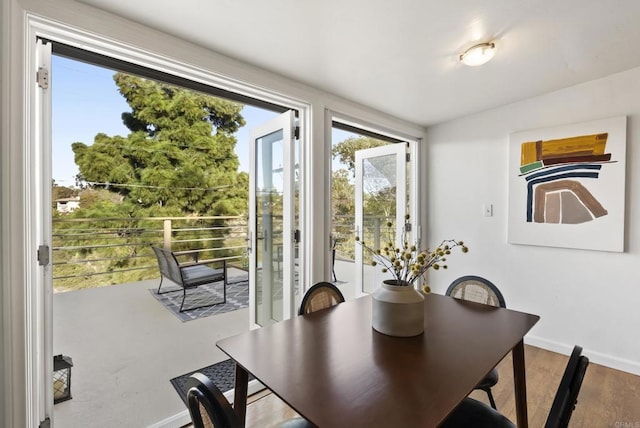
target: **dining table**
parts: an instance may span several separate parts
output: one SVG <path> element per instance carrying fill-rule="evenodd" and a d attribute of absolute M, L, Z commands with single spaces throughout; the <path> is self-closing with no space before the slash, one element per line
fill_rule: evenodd
<path fill-rule="evenodd" d="M 234 399 L 234 408 L 244 425 L 246 415 L 248 375 L 252 375 L 300 415 L 318 427 L 418 427 L 425 428 L 438 426 L 474 388 L 508 353 L 512 352 L 517 427 L 528 427 L 524 345 L 523 338 L 538 321 L 539 316 L 514 310 L 490 306 L 431 293 L 425 296 L 424 333 L 413 337 L 392 337 L 377 332 L 371 325 L 371 297 L 367 295 L 323 310 L 289 319 L 218 341 L 216 345 L 236 363 Z"/>

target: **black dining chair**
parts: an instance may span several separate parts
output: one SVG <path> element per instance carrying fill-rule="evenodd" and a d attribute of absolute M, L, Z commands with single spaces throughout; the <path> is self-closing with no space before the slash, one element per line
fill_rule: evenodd
<path fill-rule="evenodd" d="M 187 379 L 187 403 L 192 422 L 195 428 L 208 428 L 212 427 L 219 428 L 234 428 L 242 425 L 238 416 L 222 393 L 208 377 L 201 373 L 194 373 Z"/>
<path fill-rule="evenodd" d="M 446 291 L 445 295 L 464 300 L 505 308 L 506 306 L 504 298 L 499 290 L 493 283 L 486 279 L 478 276 L 464 276 L 453 281 Z M 492 408 L 497 409 L 491 388 L 496 385 L 499 379 L 497 370 L 494 367 L 478 384 L 475 388 L 486 392 Z"/>
<path fill-rule="evenodd" d="M 232 407 L 223 394 L 207 376 L 201 373 L 194 373 L 187 379 L 187 404 L 194 428 L 239 428 L 243 427 L 237 414 Z M 311 428 L 313 425 L 301 417 L 295 417 L 271 426 L 279 428 Z"/>
<path fill-rule="evenodd" d="M 567 428 L 572 414 L 577 403 L 578 396 L 589 362 L 587 357 L 581 355 L 583 349 L 579 346 L 575 346 L 570 357 L 556 394 L 545 424 L 545 428 Z M 517 426 L 503 415 L 494 409 L 479 401 L 467 397 L 462 402 L 440 426 L 442 428 L 465 428 L 469 427 L 480 428 L 513 428 Z"/>
<path fill-rule="evenodd" d="M 306 314 L 331 307 L 345 301 L 344 297 L 340 290 L 333 284 L 329 282 L 320 282 L 313 285 L 305 294 L 302 300 L 298 313 L 300 315 Z"/>

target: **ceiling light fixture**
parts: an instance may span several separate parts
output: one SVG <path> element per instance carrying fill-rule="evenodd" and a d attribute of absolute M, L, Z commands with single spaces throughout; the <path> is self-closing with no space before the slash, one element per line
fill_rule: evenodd
<path fill-rule="evenodd" d="M 459 56 L 460 61 L 466 65 L 471 66 L 478 66 L 486 63 L 494 56 L 495 52 L 495 42 L 488 42 L 486 43 L 482 43 L 471 47 Z"/>

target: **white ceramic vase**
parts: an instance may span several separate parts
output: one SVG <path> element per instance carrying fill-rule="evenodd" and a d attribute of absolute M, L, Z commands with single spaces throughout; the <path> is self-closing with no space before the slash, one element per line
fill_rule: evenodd
<path fill-rule="evenodd" d="M 424 298 L 423 294 L 416 290 L 413 285 L 398 285 L 398 280 L 385 280 L 382 285 L 372 293 L 372 328 L 385 335 L 400 337 L 409 337 L 421 334 L 424 330 Z"/>

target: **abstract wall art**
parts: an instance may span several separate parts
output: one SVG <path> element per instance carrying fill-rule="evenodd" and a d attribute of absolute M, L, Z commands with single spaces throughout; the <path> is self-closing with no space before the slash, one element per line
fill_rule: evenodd
<path fill-rule="evenodd" d="M 557 127 L 515 132 L 510 134 L 509 175 L 509 204 L 508 239 L 509 243 L 620 252 L 624 251 L 624 232 L 626 145 L 626 117 L 611 118 Z"/>

